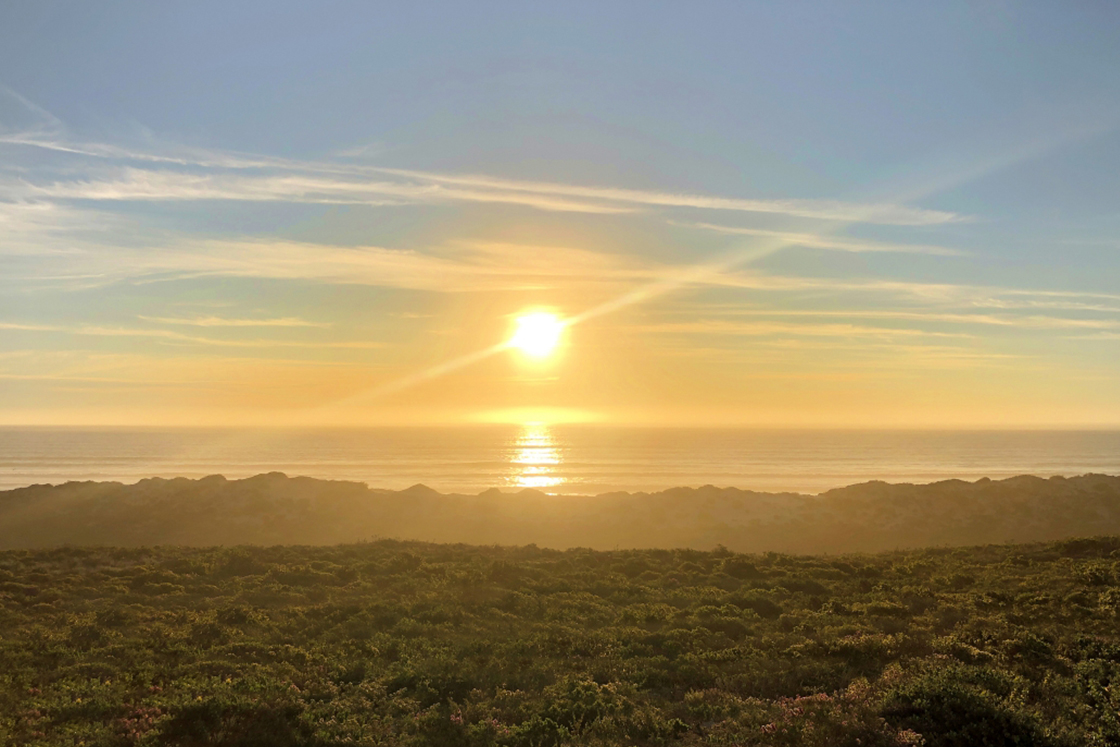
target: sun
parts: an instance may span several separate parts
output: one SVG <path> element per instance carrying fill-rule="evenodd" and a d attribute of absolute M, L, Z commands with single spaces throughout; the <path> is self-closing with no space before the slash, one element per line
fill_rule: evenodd
<path fill-rule="evenodd" d="M 511 348 L 515 348 L 531 358 L 542 359 L 548 356 L 556 349 L 565 325 L 556 315 L 546 312 L 535 312 L 519 316 L 516 320 L 516 329 L 508 344 Z"/>

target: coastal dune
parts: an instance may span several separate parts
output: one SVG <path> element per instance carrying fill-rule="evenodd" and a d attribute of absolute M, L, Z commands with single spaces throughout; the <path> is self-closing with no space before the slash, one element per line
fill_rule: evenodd
<path fill-rule="evenodd" d="M 720 546 L 740 552 L 831 553 L 866 552 L 919 547 L 1042 541 L 1120 533 L 1120 477 L 1100 475 L 1045 479 L 1031 476 L 971 482 L 951 480 L 922 485 L 868 482 L 813 495 L 789 493 L 773 494 L 721 487 L 677 488 L 654 493 L 609 493 L 595 496 L 551 495 L 532 490 L 508 493 L 493 489 L 476 495 L 442 494 L 420 484 L 401 491 L 372 489 L 361 483 L 291 477 L 276 472 L 234 481 L 217 475 L 196 480 L 150 478 L 131 485 L 112 482 L 72 482 L 60 485 L 40 485 L 0 492 L 0 549 L 29 549 L 73 545 L 151 546 L 156 545 L 322 545 L 390 538 L 449 543 L 531 545 L 554 548 L 713 548 Z"/>

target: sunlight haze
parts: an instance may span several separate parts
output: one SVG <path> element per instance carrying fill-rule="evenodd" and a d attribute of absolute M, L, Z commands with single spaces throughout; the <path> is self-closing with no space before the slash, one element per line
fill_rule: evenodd
<path fill-rule="evenodd" d="M 802 5 L 718 3 L 695 15 L 653 6 L 583 4 L 303 5 L 294 3 L 84 4 L 41 2 L 6 8 L 0 34 L 0 423 L 78 425 L 381 425 L 525 422 L 794 427 L 1099 428 L 1120 426 L 1120 87 L 1116 8 L 1108 4 L 835 4 L 809 14 Z"/>

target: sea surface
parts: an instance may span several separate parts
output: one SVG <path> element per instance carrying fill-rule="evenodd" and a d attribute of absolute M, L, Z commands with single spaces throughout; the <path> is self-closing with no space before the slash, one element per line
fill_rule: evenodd
<path fill-rule="evenodd" d="M 613 491 L 655 491 L 677 486 L 718 485 L 758 490 L 813 493 L 868 480 L 923 483 L 945 479 L 1002 478 L 1022 474 L 1070 476 L 1087 473 L 1120 474 L 1120 431 L 890 431 L 671 429 L 527 425 L 438 428 L 295 430 L 0 428 L 0 489 L 82 480 L 134 482 L 147 477 L 200 477 L 217 473 L 236 479 L 272 471 L 322 478 L 360 481 L 377 488 L 402 489 L 420 482 L 442 492 L 476 493 L 494 487 L 506 490 L 534 488 L 548 492 L 592 494 Z"/>

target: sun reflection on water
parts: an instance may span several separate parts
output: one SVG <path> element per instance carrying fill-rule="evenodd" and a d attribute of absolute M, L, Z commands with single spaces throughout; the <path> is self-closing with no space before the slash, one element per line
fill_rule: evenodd
<path fill-rule="evenodd" d="M 562 461 L 560 452 L 548 426 L 541 424 L 525 424 L 513 445 L 509 483 L 514 486 L 524 488 L 544 488 L 556 486 L 562 482 L 556 471 Z"/>

